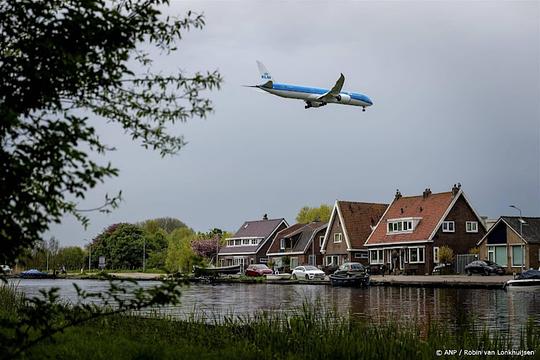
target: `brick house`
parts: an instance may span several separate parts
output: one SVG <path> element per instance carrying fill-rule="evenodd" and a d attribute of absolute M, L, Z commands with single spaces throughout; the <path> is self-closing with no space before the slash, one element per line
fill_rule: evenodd
<path fill-rule="evenodd" d="M 317 266 L 322 265 L 322 256 L 320 252 L 320 248 L 328 224 L 324 222 L 312 222 L 307 224 L 295 224 L 279 232 L 274 238 L 267 252 L 269 259 L 273 260 L 277 268 L 283 267 L 283 257 L 288 256 L 290 260 L 290 267 L 291 269 L 299 265 L 310 265 Z"/>
<path fill-rule="evenodd" d="M 439 263 L 439 248 L 445 245 L 451 248 L 455 255 L 468 253 L 486 233 L 485 226 L 481 218 L 473 208 L 459 185 L 454 185 L 451 192 L 432 193 L 430 189 L 426 189 L 421 196 L 402 196 L 398 189 L 394 199 L 367 240 L 365 244 L 369 249 L 369 257 L 370 265 L 386 265 L 389 270 L 398 273 L 430 274 L 434 266 Z"/>
<path fill-rule="evenodd" d="M 506 268 L 507 272 L 512 273 L 520 272 L 522 267 L 526 269 L 533 268 L 538 269 L 540 266 L 540 218 L 536 217 L 516 217 L 504 216 L 499 218 L 495 224 L 489 229 L 485 235 L 478 243 L 480 250 L 480 258 L 490 260 Z"/>
<path fill-rule="evenodd" d="M 336 266 L 348 261 L 360 262 L 367 265 L 368 261 L 368 250 L 364 245 L 366 240 L 387 208 L 388 204 L 381 204 L 358 202 L 343 201 L 337 200 L 333 208 L 332 212 L 321 248 L 321 252 L 324 257 L 323 265 L 328 266 Z"/>
<path fill-rule="evenodd" d="M 261 220 L 244 222 L 237 232 L 231 237 L 226 240 L 225 246 L 221 247 L 218 253 L 218 258 L 220 266 L 227 266 L 240 264 L 246 266 L 250 264 L 267 262 L 267 258 L 266 253 L 270 244 L 278 232 L 288 227 L 288 224 L 284 218 L 274 219 L 268 219 L 266 215 Z"/>

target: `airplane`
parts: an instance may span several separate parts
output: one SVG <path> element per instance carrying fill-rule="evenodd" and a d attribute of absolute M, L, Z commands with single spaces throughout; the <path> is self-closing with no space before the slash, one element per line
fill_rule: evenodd
<path fill-rule="evenodd" d="M 293 85 L 280 83 L 276 83 L 264 65 L 260 61 L 256 61 L 263 83 L 259 85 L 252 85 L 247 87 L 254 87 L 264 91 L 281 97 L 304 100 L 306 104 L 304 109 L 322 107 L 329 103 L 333 103 L 347 105 L 360 106 L 364 112 L 367 107 L 374 104 L 369 97 L 363 94 L 353 92 L 341 91 L 346 77 L 341 73 L 339 78 L 331 89 L 326 89 Z"/>

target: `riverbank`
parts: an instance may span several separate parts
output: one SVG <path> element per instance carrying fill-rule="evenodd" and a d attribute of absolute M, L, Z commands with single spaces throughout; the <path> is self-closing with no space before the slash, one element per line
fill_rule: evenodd
<path fill-rule="evenodd" d="M 377 275 L 371 275 L 371 286 L 426 287 L 441 288 L 502 289 L 507 281 L 514 278 L 510 275 L 498 276 L 485 276 L 475 275 L 471 276 L 461 275 L 389 275 L 385 276 Z M 237 275 L 232 275 L 213 278 L 201 278 L 189 277 L 185 279 L 192 283 L 214 283 L 218 284 L 223 283 L 269 284 L 290 285 L 300 284 L 319 285 L 330 285 L 328 278 L 324 280 L 289 280 L 268 279 L 261 277 L 249 277 Z M 110 272 L 107 276 L 118 279 L 141 281 L 153 281 L 166 279 L 167 275 L 162 273 L 124 272 Z M 58 279 L 91 279 L 95 280 L 104 279 L 104 273 L 87 273 L 83 274 L 73 273 L 65 275 L 57 276 Z"/>

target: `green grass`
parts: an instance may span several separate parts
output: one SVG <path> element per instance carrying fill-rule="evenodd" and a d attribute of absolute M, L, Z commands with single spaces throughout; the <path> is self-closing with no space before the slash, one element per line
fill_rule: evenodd
<path fill-rule="evenodd" d="M 393 323 L 379 324 L 336 317 L 330 310 L 321 318 L 316 307 L 306 306 L 295 314 L 289 315 L 261 313 L 253 317 L 227 317 L 222 321 L 209 322 L 203 318 L 180 321 L 123 315 L 97 320 L 83 326 L 73 328 L 56 337 L 56 341 L 38 345 L 28 354 L 28 358 L 39 358 L 44 354 L 57 359 L 278 359 L 430 359 L 435 357 L 435 351 L 442 349 L 483 349 L 490 350 L 518 348 L 523 349 L 534 349 L 540 354 L 540 330 L 531 324 L 524 328 L 523 336 L 513 341 L 506 335 L 482 330 L 454 334 L 439 324 L 423 327 L 412 324 L 401 324 Z M 474 356 L 481 359 L 490 358 L 485 356 Z"/>

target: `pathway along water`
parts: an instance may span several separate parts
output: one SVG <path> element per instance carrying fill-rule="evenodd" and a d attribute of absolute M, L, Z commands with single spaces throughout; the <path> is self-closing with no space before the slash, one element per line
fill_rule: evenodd
<path fill-rule="evenodd" d="M 513 290 L 432 288 L 396 287 L 373 286 L 368 288 L 343 288 L 315 285 L 235 284 L 206 285 L 190 285 L 183 289 L 180 305 L 163 309 L 163 313 L 183 317 L 194 312 L 203 313 L 212 318 L 231 314 L 243 316 L 263 311 L 282 312 L 290 312 L 301 307 L 306 302 L 320 305 L 334 310 L 339 314 L 379 321 L 414 321 L 421 324 L 426 324 L 431 320 L 438 320 L 455 329 L 475 323 L 481 327 L 504 332 L 518 333 L 530 319 L 540 327 L 540 289 Z M 102 291 L 107 289 L 109 282 L 96 280 L 13 280 L 16 285 L 29 296 L 37 296 L 40 289 L 58 287 L 62 298 L 71 301 L 76 301 L 76 294 L 73 283 L 88 291 Z M 142 287 L 151 287 L 160 283 L 155 281 L 139 282 Z"/>

